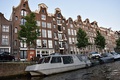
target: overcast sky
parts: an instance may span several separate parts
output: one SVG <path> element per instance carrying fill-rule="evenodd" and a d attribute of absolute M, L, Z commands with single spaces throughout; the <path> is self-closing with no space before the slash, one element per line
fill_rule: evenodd
<path fill-rule="evenodd" d="M 70 17 L 72 17 L 74 21 L 77 17 L 77 15 L 81 15 L 83 22 L 87 17 L 90 21 L 91 22 L 96 21 L 98 22 L 98 26 L 100 27 L 111 28 L 113 30 L 118 30 L 116 31 L 120 30 L 120 0 L 28 0 L 29 2 L 29 6 L 32 11 L 36 11 L 34 10 L 38 9 L 38 4 L 43 3 L 47 5 L 48 7 L 48 11 L 49 13 L 53 13 L 55 12 L 55 8 L 60 8 L 61 10 L 62 15 L 68 19 Z M 12 7 L 15 6 L 15 7 L 19 5 L 20 1 L 21 0 L 0 0 L 0 12 L 3 13 L 6 18 L 9 19 L 12 11 Z"/>

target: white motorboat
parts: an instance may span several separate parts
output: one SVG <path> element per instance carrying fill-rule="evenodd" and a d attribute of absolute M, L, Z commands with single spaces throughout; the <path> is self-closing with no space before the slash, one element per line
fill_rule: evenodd
<path fill-rule="evenodd" d="M 51 56 L 47 56 L 43 58 L 41 58 L 37 64 L 29 66 L 26 67 L 25 71 L 30 72 L 31 76 L 45 75 L 49 75 L 57 73 L 64 72 L 77 69 L 84 68 L 86 67 L 86 62 L 84 60 L 80 60 L 83 58 L 79 59 L 81 58 L 76 55 L 49 55 Z"/>

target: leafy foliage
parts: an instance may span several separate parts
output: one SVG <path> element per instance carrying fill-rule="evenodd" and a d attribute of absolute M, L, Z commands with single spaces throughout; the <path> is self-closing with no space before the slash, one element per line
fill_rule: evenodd
<path fill-rule="evenodd" d="M 97 31 L 97 36 L 95 38 L 95 44 L 98 48 L 103 49 L 105 48 L 106 42 L 104 36 L 103 37 L 99 31 Z"/>
<path fill-rule="evenodd" d="M 21 41 L 26 43 L 28 47 L 32 44 L 36 45 L 34 44 L 36 44 L 35 40 L 36 40 L 38 36 L 36 36 L 40 33 L 37 31 L 39 29 L 37 25 L 36 26 L 35 15 L 36 14 L 32 13 L 31 14 L 24 17 L 25 21 L 26 19 L 25 25 L 20 25 L 21 30 L 18 32 L 18 39 L 21 40 Z"/>
<path fill-rule="evenodd" d="M 77 33 L 77 44 L 76 44 L 78 48 L 82 48 L 83 46 L 83 48 L 89 45 L 91 43 L 88 42 L 88 38 L 86 33 L 87 32 L 83 31 L 80 27 Z"/>
<path fill-rule="evenodd" d="M 120 48 L 120 39 L 119 37 L 116 41 L 116 48 Z"/>

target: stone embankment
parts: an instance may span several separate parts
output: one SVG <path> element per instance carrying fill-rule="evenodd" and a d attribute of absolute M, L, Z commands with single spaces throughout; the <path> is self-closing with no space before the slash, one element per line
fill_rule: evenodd
<path fill-rule="evenodd" d="M 20 75 L 27 75 L 27 73 L 25 71 L 26 66 L 31 65 L 31 63 L 29 62 L 0 62 L 0 77 L 8 77 Z"/>

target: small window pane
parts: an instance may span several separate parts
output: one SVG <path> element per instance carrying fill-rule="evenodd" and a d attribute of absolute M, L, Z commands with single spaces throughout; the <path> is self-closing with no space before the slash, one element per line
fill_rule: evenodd
<path fill-rule="evenodd" d="M 63 58 L 63 63 L 65 64 L 69 64 L 73 63 L 73 59 L 72 56 L 65 56 L 61 57 Z"/>
<path fill-rule="evenodd" d="M 61 63 L 61 57 L 52 57 L 51 63 Z"/>

